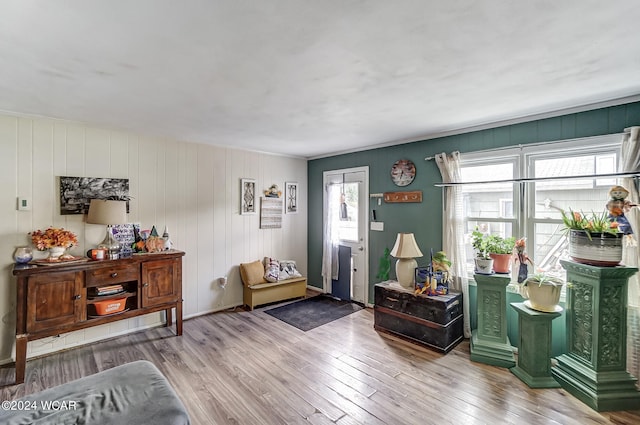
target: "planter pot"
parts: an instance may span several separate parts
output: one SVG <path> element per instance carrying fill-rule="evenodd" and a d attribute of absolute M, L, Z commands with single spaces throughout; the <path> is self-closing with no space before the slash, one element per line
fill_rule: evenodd
<path fill-rule="evenodd" d="M 569 255 L 573 261 L 583 264 L 605 267 L 618 266 L 622 258 L 622 234 L 596 233 L 591 233 L 590 238 L 586 232 L 578 230 L 571 230 L 569 236 Z"/>
<path fill-rule="evenodd" d="M 535 281 L 531 281 L 527 280 L 525 285 L 521 287 L 521 295 L 529 300 L 525 301 L 526 306 L 537 311 L 548 312 L 557 312 L 562 310 L 558 304 L 561 292 L 562 285 L 557 285 L 544 283 L 540 284 Z"/>
<path fill-rule="evenodd" d="M 493 261 L 493 270 L 497 273 L 510 273 L 510 269 L 512 254 L 499 254 L 491 253 L 489 254 Z"/>
<path fill-rule="evenodd" d="M 491 274 L 492 272 L 494 260 L 493 259 L 475 258 L 475 271 L 476 273 L 485 274 Z"/>
<path fill-rule="evenodd" d="M 65 253 L 66 248 L 64 247 L 51 247 L 53 248 L 49 248 L 49 258 L 53 260 L 57 259 Z"/>

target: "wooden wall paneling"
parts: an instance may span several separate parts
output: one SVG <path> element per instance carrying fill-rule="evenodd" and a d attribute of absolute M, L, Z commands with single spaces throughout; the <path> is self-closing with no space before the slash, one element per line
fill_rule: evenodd
<path fill-rule="evenodd" d="M 198 313 L 198 282 L 197 278 L 198 264 L 198 239 L 203 235 L 199 235 L 197 215 L 198 195 L 197 189 L 198 181 L 198 171 L 196 165 L 199 152 L 199 145 L 184 144 L 184 161 L 182 165 L 182 173 L 184 176 L 184 185 L 182 185 L 184 194 L 182 225 L 183 230 L 182 237 L 178 239 L 180 249 L 186 252 L 184 259 L 185 263 L 183 269 L 183 286 L 184 310 L 186 315 Z"/>
<path fill-rule="evenodd" d="M 34 201 L 37 205 L 40 201 L 33 198 L 33 179 L 34 167 L 38 167 L 38 163 L 34 164 L 33 157 L 33 127 L 32 120 L 24 118 L 20 118 L 17 123 L 17 159 L 18 163 L 17 188 L 17 192 L 18 196 L 26 196 L 32 198 L 32 207 L 31 211 L 18 214 L 16 223 L 18 232 L 28 232 L 32 224 L 32 220 L 34 208 Z M 51 216 L 49 214 L 48 218 L 50 223 Z"/>
<path fill-rule="evenodd" d="M 85 136 L 86 140 L 85 145 L 85 172 L 84 177 L 111 177 L 111 156 L 110 137 L 109 132 L 101 129 L 87 127 L 85 131 Z"/>
<path fill-rule="evenodd" d="M 129 143 L 127 135 L 121 132 L 113 131 L 109 133 L 109 164 L 110 164 L 108 177 L 115 178 L 129 178 L 129 163 L 131 158 L 129 154 Z M 131 181 L 130 183 L 130 189 L 131 191 Z"/>
<path fill-rule="evenodd" d="M 227 274 L 226 251 L 227 237 L 226 206 L 227 191 L 226 189 L 228 185 L 225 153 L 226 149 L 221 147 L 213 147 L 214 152 L 211 165 L 210 165 L 213 170 L 214 185 L 210 188 L 213 196 L 213 235 L 212 242 L 214 255 L 212 259 L 213 269 L 211 290 L 214 297 L 216 307 L 220 308 L 226 305 L 227 301 L 225 300 L 226 290 L 223 290 L 218 283 L 218 279 Z"/>
<path fill-rule="evenodd" d="M 4 243 L 0 243 L 0 257 L 7 260 L 11 259 L 16 246 L 24 245 L 28 239 L 23 232 L 18 231 L 19 215 L 26 213 L 16 211 L 16 197 L 20 194 L 18 188 L 18 176 L 20 172 L 18 157 L 18 120 L 13 117 L 0 116 L 0 144 L 2 151 L 0 158 L 0 181 L 7 185 L 7 190 L 0 191 L 0 217 L 5 218 L 0 221 L 0 234 L 4 235 Z M 16 287 L 9 272 L 0 273 L 0 317 L 14 317 L 15 312 L 14 307 L 16 296 Z M 6 359 L 10 359 L 14 342 L 15 332 L 15 324 L 13 320 L 0 320 L 0 363 Z"/>
<path fill-rule="evenodd" d="M 129 221 L 135 223 L 140 223 L 140 200 L 139 196 L 140 192 L 140 184 L 139 165 L 140 159 L 139 144 L 139 140 L 137 136 L 128 134 L 126 137 L 127 145 L 126 143 L 127 149 L 118 153 L 121 155 L 126 155 L 128 159 L 127 164 L 127 168 L 125 176 L 129 179 L 129 194 L 131 198 L 129 204 Z"/>
<path fill-rule="evenodd" d="M 211 290 L 214 270 L 213 269 L 213 258 L 215 254 L 213 241 L 214 237 L 214 190 L 215 186 L 214 175 L 212 164 L 213 163 L 214 151 L 208 147 L 202 146 L 199 150 L 197 165 L 198 173 L 198 181 L 197 190 L 198 196 L 197 209 L 198 231 L 200 236 L 198 239 L 198 245 L 196 253 L 198 257 L 198 275 L 197 279 L 198 283 L 198 311 L 206 311 L 211 310 L 215 307 L 214 302 L 213 295 Z"/>
<path fill-rule="evenodd" d="M 156 180 L 157 175 L 156 168 L 157 169 L 155 140 L 145 137 L 139 137 L 138 177 L 139 188 L 138 195 L 138 201 L 139 215 L 141 223 L 141 229 L 151 229 L 151 226 L 155 224 L 156 217 L 155 204 L 157 195 L 156 191 L 157 187 Z"/>

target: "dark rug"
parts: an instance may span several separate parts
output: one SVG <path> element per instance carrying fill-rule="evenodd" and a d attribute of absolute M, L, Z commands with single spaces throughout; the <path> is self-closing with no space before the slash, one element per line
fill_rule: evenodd
<path fill-rule="evenodd" d="M 265 310 L 266 313 L 299 329 L 306 331 L 325 324 L 353 313 L 362 309 L 363 307 L 357 304 L 347 301 L 340 300 L 326 295 L 315 296 L 278 307 Z"/>

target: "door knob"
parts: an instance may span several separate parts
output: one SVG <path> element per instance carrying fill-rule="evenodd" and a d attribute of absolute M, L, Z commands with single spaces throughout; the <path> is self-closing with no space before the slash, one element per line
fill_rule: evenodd
<path fill-rule="evenodd" d="M 364 251 L 364 247 L 361 246 L 357 249 L 360 251 Z"/>

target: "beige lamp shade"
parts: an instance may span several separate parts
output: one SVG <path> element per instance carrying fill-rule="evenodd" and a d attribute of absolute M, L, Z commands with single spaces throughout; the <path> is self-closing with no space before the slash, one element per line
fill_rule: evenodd
<path fill-rule="evenodd" d="M 87 219 L 87 224 L 101 224 L 106 225 L 127 224 L 126 201 L 112 200 L 92 199 L 89 207 Z"/>
<path fill-rule="evenodd" d="M 411 258 L 422 257 L 423 255 L 416 243 L 413 233 L 398 233 L 396 241 L 390 255 L 396 258 Z"/>

